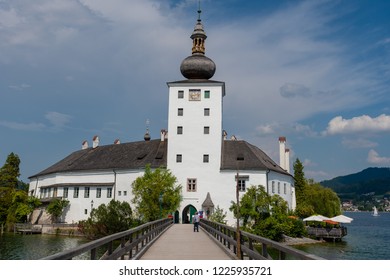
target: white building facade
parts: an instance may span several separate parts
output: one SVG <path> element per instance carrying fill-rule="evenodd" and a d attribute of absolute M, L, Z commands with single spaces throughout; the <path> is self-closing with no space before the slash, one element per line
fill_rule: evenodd
<path fill-rule="evenodd" d="M 250 185 L 262 185 L 270 195 L 277 194 L 287 201 L 290 209 L 295 209 L 295 192 L 293 184 L 294 180 L 289 172 L 288 149 L 285 149 L 285 137 L 279 138 L 281 155 L 279 166 L 261 150 L 245 141 L 233 139 L 228 140 L 223 128 L 223 99 L 225 95 L 225 83 L 211 80 L 216 68 L 214 62 L 205 56 L 205 41 L 207 37 L 204 31 L 199 12 L 199 17 L 191 37 L 193 41 L 192 55 L 183 60 L 180 68 L 185 80 L 168 83 L 169 106 L 168 111 L 168 132 L 162 129 L 160 139 L 150 140 L 149 135 L 145 135 L 145 141 L 120 144 L 119 140 L 111 145 L 100 146 L 98 137 L 94 137 L 93 147 L 89 148 L 86 142 L 83 142 L 82 149 L 73 153 L 59 162 L 37 174 L 30 177 L 30 195 L 38 197 L 44 202 L 48 202 L 55 198 L 69 199 L 70 204 L 61 218 L 64 223 L 74 223 L 88 218 L 91 210 L 112 200 L 132 202 L 131 184 L 137 177 L 142 176 L 146 165 L 150 164 L 152 168 L 166 167 L 175 175 L 182 188 L 182 201 L 179 209 L 173 213 L 176 222 L 189 223 L 194 211 L 201 211 L 204 217 L 212 213 L 217 206 L 227 212 L 227 224 L 235 225 L 235 219 L 229 209 L 231 202 L 236 200 L 236 188 L 238 184 L 242 196 Z M 31 219 L 32 223 L 43 223 L 44 209 L 35 211 Z"/>

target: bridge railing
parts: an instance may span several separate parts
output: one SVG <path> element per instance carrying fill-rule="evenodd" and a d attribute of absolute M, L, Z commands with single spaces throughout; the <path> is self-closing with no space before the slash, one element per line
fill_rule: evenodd
<path fill-rule="evenodd" d="M 89 253 L 88 259 L 94 260 L 99 259 L 104 260 L 127 259 L 135 259 L 145 251 L 156 239 L 162 233 L 173 224 L 173 220 L 168 218 L 147 223 L 137 227 L 121 232 L 95 240 L 74 248 L 43 258 L 43 260 L 69 260 L 75 258 L 81 258 Z"/>
<path fill-rule="evenodd" d="M 240 230 L 240 238 L 241 258 L 244 259 L 267 260 L 278 259 L 293 259 L 316 260 L 322 260 L 323 258 L 298 250 L 294 248 L 269 239 L 246 232 Z M 237 240 L 236 235 L 237 233 L 236 228 L 228 226 L 224 224 L 218 223 L 203 219 L 202 218 L 199 225 L 203 228 L 226 248 L 237 255 Z"/>

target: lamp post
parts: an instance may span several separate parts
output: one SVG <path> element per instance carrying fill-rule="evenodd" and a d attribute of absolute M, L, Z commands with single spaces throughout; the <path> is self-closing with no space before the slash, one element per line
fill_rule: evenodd
<path fill-rule="evenodd" d="M 164 194 L 160 193 L 159 197 L 158 201 L 159 199 L 160 213 L 160 219 L 162 219 L 162 207 L 163 195 Z"/>

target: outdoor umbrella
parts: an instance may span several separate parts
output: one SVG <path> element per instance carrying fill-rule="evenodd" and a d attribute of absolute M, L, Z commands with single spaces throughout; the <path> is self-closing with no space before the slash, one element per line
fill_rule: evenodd
<path fill-rule="evenodd" d="M 319 215 L 313 215 L 309 217 L 303 219 L 303 221 L 316 221 L 321 222 L 325 219 L 329 219 L 329 218 Z"/>
<path fill-rule="evenodd" d="M 343 215 L 340 215 L 330 218 L 330 220 L 341 223 L 351 223 L 353 220 L 354 219 Z"/>

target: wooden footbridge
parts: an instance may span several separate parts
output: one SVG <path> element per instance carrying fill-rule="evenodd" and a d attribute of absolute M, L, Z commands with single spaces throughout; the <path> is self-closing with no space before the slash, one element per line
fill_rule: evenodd
<path fill-rule="evenodd" d="M 173 224 L 172 219 L 164 219 L 148 223 L 132 229 L 105 237 L 82 245 L 77 247 L 42 259 L 47 260 L 82 259 L 103 260 L 115 260 L 119 259 L 136 260 L 232 260 L 237 260 L 237 250 L 236 229 L 232 227 L 202 219 L 200 222 L 200 228 L 199 232 L 194 232 L 192 224 Z M 240 234 L 240 254 L 242 260 L 251 259 L 323 259 L 314 255 L 303 252 L 296 249 L 271 240 L 241 231 Z"/>

